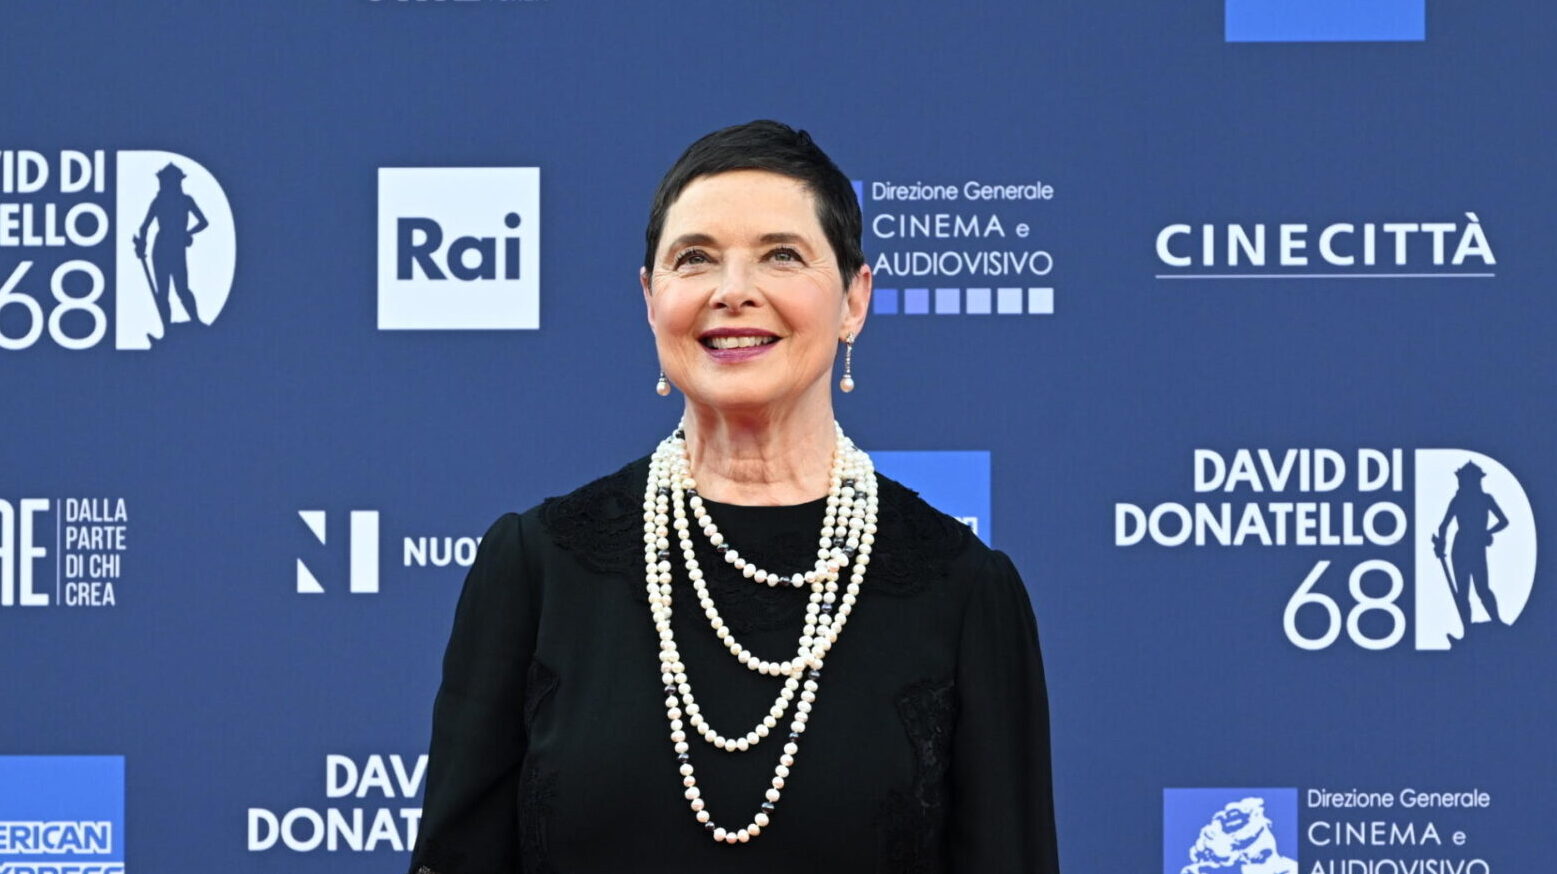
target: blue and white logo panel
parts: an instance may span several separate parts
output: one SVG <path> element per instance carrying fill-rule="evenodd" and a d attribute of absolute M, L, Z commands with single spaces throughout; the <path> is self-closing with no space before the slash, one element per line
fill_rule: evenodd
<path fill-rule="evenodd" d="M 965 523 L 987 544 L 992 545 L 992 530 L 990 488 L 990 453 L 986 451 L 895 451 L 870 453 L 878 471 L 916 491 L 931 505 Z"/>
<path fill-rule="evenodd" d="M 1425 0 L 1226 0 L 1225 37 L 1227 42 L 1292 42 L 1425 41 Z"/>
<path fill-rule="evenodd" d="M 1298 793 L 1296 788 L 1167 788 L 1163 796 L 1163 873 L 1169 874 L 1298 874 Z"/>
<path fill-rule="evenodd" d="M 378 327 L 383 330 L 526 330 L 539 328 L 540 176 L 539 168 L 380 168 L 378 180 Z"/>
<path fill-rule="evenodd" d="M 1053 213 L 1056 185 L 1028 175 L 1027 179 L 935 181 L 852 180 L 853 189 L 861 207 L 865 246 L 872 254 L 873 285 L 871 311 L 876 316 L 974 316 L 1055 315 L 1055 255 L 1050 247 L 1058 223 Z"/>
<path fill-rule="evenodd" d="M 0 756 L 0 874 L 125 874 L 124 830 L 125 814 L 124 761 L 122 756 Z"/>

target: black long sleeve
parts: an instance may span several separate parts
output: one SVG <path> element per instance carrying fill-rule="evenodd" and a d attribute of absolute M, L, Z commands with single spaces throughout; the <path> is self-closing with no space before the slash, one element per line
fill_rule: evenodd
<path fill-rule="evenodd" d="M 1035 619 L 1023 581 L 1004 552 L 990 551 L 987 570 L 974 583 L 963 618 L 957 668 L 959 707 L 952 750 L 951 821 L 948 831 L 952 872 L 1014 871 L 1052 873 L 1058 871 L 1057 842 L 1054 837 L 1048 705 Z"/>
<path fill-rule="evenodd" d="M 442 681 L 435 700 L 423 817 L 411 869 L 414 873 L 424 866 L 438 873 L 515 871 L 518 861 L 515 842 L 501 837 L 512 833 L 516 819 L 520 765 L 525 747 L 521 723 L 525 676 L 535 634 L 533 590 L 524 585 L 519 516 L 510 512 L 497 520 L 484 535 L 461 593 L 443 663 Z"/>

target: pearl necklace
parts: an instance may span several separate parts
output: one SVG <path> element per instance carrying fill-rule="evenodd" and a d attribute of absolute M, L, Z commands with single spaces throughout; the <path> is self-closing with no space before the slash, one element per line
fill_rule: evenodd
<path fill-rule="evenodd" d="M 760 834 L 781 795 L 814 702 L 825 657 L 837 641 L 856 602 L 877 530 L 877 487 L 872 461 L 835 426 L 836 440 L 825 519 L 818 545 L 816 564 L 810 572 L 787 577 L 756 568 L 728 546 L 707 513 L 690 472 L 683 426 L 659 445 L 651 459 L 644 500 L 644 532 L 646 579 L 651 611 L 660 640 L 660 658 L 668 721 L 687 799 L 695 818 L 716 841 L 741 844 Z M 722 736 L 703 720 L 671 629 L 672 596 L 669 536 L 675 529 L 689 578 L 714 632 L 737 659 L 751 670 L 786 679 L 773 707 L 755 728 L 735 740 Z M 812 592 L 795 657 L 778 663 L 759 659 L 737 641 L 716 610 L 693 550 L 686 503 L 714 547 L 746 577 L 771 586 L 785 580 L 796 586 L 810 582 Z M 727 830 L 714 823 L 697 786 L 682 716 L 715 748 L 744 753 L 771 733 L 796 697 L 800 698 L 765 801 L 746 828 Z M 840 600 L 838 595 L 840 571 L 853 563 L 850 580 Z"/>

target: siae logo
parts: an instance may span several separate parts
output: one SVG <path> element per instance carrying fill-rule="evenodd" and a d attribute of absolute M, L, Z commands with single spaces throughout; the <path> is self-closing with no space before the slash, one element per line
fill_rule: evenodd
<path fill-rule="evenodd" d="M 380 168 L 378 182 L 378 328 L 386 329 L 534 329 L 539 327 L 539 168 Z"/>
<path fill-rule="evenodd" d="M 236 246 L 233 214 L 221 185 L 201 164 L 176 153 L 154 150 L 41 152 L 0 150 L 0 350 L 21 351 L 43 343 L 72 351 L 95 348 L 112 334 L 116 350 L 144 350 L 178 332 L 212 324 L 224 307 L 233 283 Z"/>
<path fill-rule="evenodd" d="M 349 512 L 349 590 L 354 593 L 377 593 L 379 589 L 379 512 L 358 510 Z M 328 516 L 324 510 L 302 510 L 298 515 L 321 545 L 328 545 Z M 296 592 L 306 594 L 322 594 L 326 589 L 300 557 L 296 562 Z"/>
<path fill-rule="evenodd" d="M 0 607 L 115 607 L 131 539 L 127 500 L 111 497 L 50 499 L 37 497 L 12 500 L 0 498 Z"/>
<path fill-rule="evenodd" d="M 1233 789 L 1169 789 L 1163 791 L 1163 874 L 1297 874 L 1298 816 L 1297 790 L 1293 788 Z"/>

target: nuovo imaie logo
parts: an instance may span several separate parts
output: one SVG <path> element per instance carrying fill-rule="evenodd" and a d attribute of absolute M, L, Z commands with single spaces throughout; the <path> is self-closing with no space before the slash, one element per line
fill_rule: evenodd
<path fill-rule="evenodd" d="M 213 324 L 226 304 L 234 279 L 236 240 L 232 211 L 220 183 L 196 161 L 172 152 L 152 150 L 43 152 L 27 150 L 0 150 L 0 351 L 21 351 L 43 344 L 74 351 L 95 348 L 112 336 L 113 349 L 144 350 Z"/>
<path fill-rule="evenodd" d="M 1303 650 L 1325 650 L 1345 638 L 1364 650 L 1387 650 L 1410 638 L 1416 650 L 1450 650 L 1493 639 L 1518 620 L 1530 597 L 1536 573 L 1536 527 L 1530 500 L 1515 475 L 1491 457 L 1465 449 L 1357 449 L 1348 453 L 1328 448 L 1219 450 L 1193 449 L 1191 475 L 1196 500 L 1115 504 L 1114 537 L 1118 547 L 1296 549 L 1315 556 L 1309 571 L 1288 597 L 1281 619 L 1286 639 Z M 1414 463 L 1408 479 L 1406 458 Z"/>
<path fill-rule="evenodd" d="M 1299 827 L 1297 790 L 1293 788 L 1248 789 L 1165 789 L 1163 800 L 1163 874 L 1299 874 L 1297 855 Z"/>

